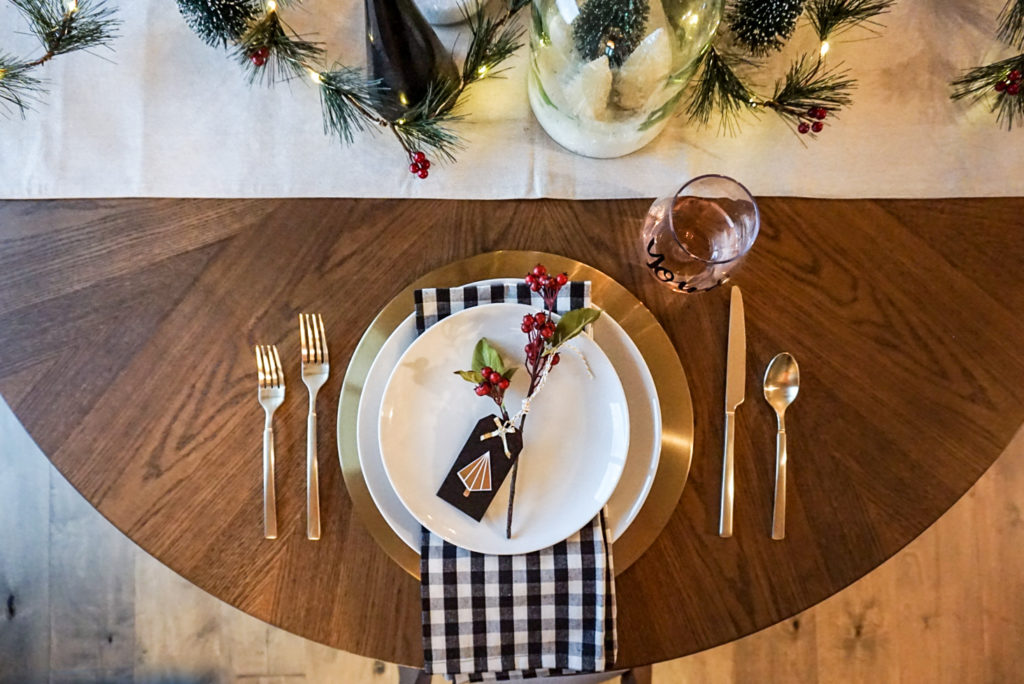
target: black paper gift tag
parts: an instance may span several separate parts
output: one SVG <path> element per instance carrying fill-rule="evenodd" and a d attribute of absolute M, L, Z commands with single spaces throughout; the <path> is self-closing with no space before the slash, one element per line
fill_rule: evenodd
<path fill-rule="evenodd" d="M 498 416 L 491 415 L 481 419 L 476 425 L 437 492 L 438 496 L 475 520 L 480 521 L 510 471 L 514 460 L 522 450 L 522 439 L 519 432 L 506 433 L 506 442 L 511 456 L 506 456 L 503 442 L 499 434 L 482 440 L 483 435 L 496 432 Z"/>

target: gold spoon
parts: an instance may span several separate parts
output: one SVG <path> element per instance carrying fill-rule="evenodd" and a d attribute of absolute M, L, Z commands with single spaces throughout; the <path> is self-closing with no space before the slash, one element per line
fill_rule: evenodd
<path fill-rule="evenodd" d="M 766 401 L 774 408 L 778 419 L 775 497 L 772 527 L 772 539 L 781 541 L 785 536 L 787 449 L 784 415 L 787 408 L 795 399 L 799 390 L 799 367 L 794 357 L 788 353 L 784 352 L 774 357 L 766 370 L 764 382 L 764 393 Z"/>

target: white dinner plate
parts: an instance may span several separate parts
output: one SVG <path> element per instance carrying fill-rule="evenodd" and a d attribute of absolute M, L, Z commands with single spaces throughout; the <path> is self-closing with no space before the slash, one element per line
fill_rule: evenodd
<path fill-rule="evenodd" d="M 482 520 L 477 522 L 435 494 L 478 420 L 498 410 L 490 399 L 477 397 L 472 386 L 453 372 L 471 367 L 472 352 L 478 340 L 485 336 L 509 365 L 520 365 L 526 336 L 519 330 L 523 316 L 537 310 L 524 304 L 504 303 L 470 308 L 454 314 L 431 327 L 406 350 L 388 381 L 381 407 L 379 435 L 382 458 L 389 481 L 403 504 L 423 526 L 456 546 L 487 554 L 522 554 L 551 546 L 579 530 L 601 510 L 612 494 L 624 468 L 629 442 L 628 408 L 622 386 L 612 364 L 594 341 L 582 335 L 568 343 L 558 367 L 550 373 L 541 391 L 533 397 L 519 462 L 512 538 L 506 539 L 505 526 L 509 479 L 504 482 Z M 520 369 L 504 397 L 510 414 L 516 414 L 529 385 L 528 373 Z"/>
<path fill-rule="evenodd" d="M 638 349 L 624 329 L 605 312 L 593 325 L 593 335 L 616 369 L 626 395 L 630 421 L 630 446 L 623 474 L 606 507 L 606 521 L 612 541 L 619 539 L 642 508 L 654 480 L 661 450 L 661 416 L 657 393 L 651 373 Z M 415 315 L 411 313 L 383 343 L 366 377 L 359 403 L 357 418 L 357 442 L 360 467 L 368 489 L 383 518 L 408 547 L 419 553 L 421 541 L 421 525 L 404 507 L 387 478 L 381 457 L 378 435 L 380 407 L 386 383 L 402 354 L 416 338 Z M 520 280 L 504 278 L 474 282 L 469 285 L 515 284 Z"/>

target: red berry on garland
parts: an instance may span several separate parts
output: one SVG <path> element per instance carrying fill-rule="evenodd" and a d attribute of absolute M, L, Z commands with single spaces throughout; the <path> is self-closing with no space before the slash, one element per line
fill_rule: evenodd
<path fill-rule="evenodd" d="M 423 168 L 421 168 L 418 172 L 417 174 L 419 178 L 423 179 L 427 178 L 429 174 L 427 170 Z"/>
<path fill-rule="evenodd" d="M 521 331 L 524 333 L 529 333 L 533 330 L 532 325 L 526 324 L 528 323 L 523 323 L 521 326 Z"/>
<path fill-rule="evenodd" d="M 537 282 L 535 276 L 531 273 L 525 277 L 525 281 L 527 285 L 532 285 Z"/>
<path fill-rule="evenodd" d="M 799 134 L 807 134 L 810 129 L 810 125 L 806 122 L 801 122 L 798 127 Z"/>
<path fill-rule="evenodd" d="M 546 267 L 541 264 L 537 264 L 534 268 L 532 272 L 533 275 L 539 278 L 545 276 L 547 273 Z"/>
<path fill-rule="evenodd" d="M 490 388 L 485 384 L 480 384 L 475 387 L 475 393 L 479 396 L 485 396 L 490 393 Z"/>
<path fill-rule="evenodd" d="M 551 328 L 545 327 L 540 330 L 541 335 L 544 339 L 548 339 L 552 337 L 554 331 Z"/>
<path fill-rule="evenodd" d="M 410 164 L 410 172 L 413 174 L 417 174 L 421 169 L 420 164 L 414 162 Z"/>
<path fill-rule="evenodd" d="M 540 288 L 540 283 L 539 283 L 535 281 L 535 282 L 530 285 L 530 289 L 534 292 L 539 292 Z"/>
<path fill-rule="evenodd" d="M 270 52 L 268 47 L 262 46 L 250 54 L 250 61 L 257 67 L 263 67 L 269 56 Z"/>
<path fill-rule="evenodd" d="M 1006 88 L 1006 93 L 1010 95 L 1017 95 L 1020 91 L 1020 83 L 1010 83 Z"/>
<path fill-rule="evenodd" d="M 818 133 L 822 131 L 823 129 L 823 124 L 819 121 L 815 121 L 812 125 L 811 129 L 814 133 Z"/>
<path fill-rule="evenodd" d="M 523 318 L 523 324 L 531 327 L 532 329 L 534 322 L 534 318 L 531 314 L 526 314 Z"/>
<path fill-rule="evenodd" d="M 827 117 L 828 111 L 824 108 L 818 108 L 815 113 L 815 118 L 819 120 L 823 120 Z"/>
<path fill-rule="evenodd" d="M 544 325 L 547 319 L 546 314 L 539 312 L 533 318 L 537 325 Z"/>
<path fill-rule="evenodd" d="M 503 378 L 499 373 L 495 372 L 491 372 L 488 378 L 492 385 L 499 385 Z"/>
<path fill-rule="evenodd" d="M 422 168 L 426 170 L 430 168 L 431 164 L 429 160 L 424 159 L 423 161 L 419 162 Z"/>
<path fill-rule="evenodd" d="M 417 151 L 413 153 L 413 158 L 415 162 L 421 163 L 426 161 L 426 155 L 421 151 Z"/>
<path fill-rule="evenodd" d="M 1022 75 L 1020 71 L 1015 69 L 1010 72 L 1008 76 L 1008 81 L 1015 83 L 1021 81 Z"/>
<path fill-rule="evenodd" d="M 557 353 L 552 356 L 551 361 L 551 365 L 553 366 L 557 365 L 560 361 L 560 355 Z"/>
<path fill-rule="evenodd" d="M 557 285 L 560 287 L 564 286 L 568 281 L 568 277 L 566 273 L 560 273 L 556 278 Z"/>
<path fill-rule="evenodd" d="M 996 92 L 1003 92 L 1007 87 L 1008 83 L 1005 81 L 1000 81 L 995 84 L 994 88 Z"/>
<path fill-rule="evenodd" d="M 502 378 L 498 385 L 499 389 L 503 391 L 507 389 L 510 385 L 510 381 L 507 379 Z"/>
<path fill-rule="evenodd" d="M 479 371 L 485 380 L 489 377 L 493 370 L 491 367 L 485 366 Z"/>

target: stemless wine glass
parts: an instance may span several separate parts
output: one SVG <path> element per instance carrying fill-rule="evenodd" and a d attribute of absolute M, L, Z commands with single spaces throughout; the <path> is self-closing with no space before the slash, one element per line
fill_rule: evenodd
<path fill-rule="evenodd" d="M 719 175 L 702 175 L 687 182 L 675 194 L 656 200 L 649 209 L 642 232 L 642 258 L 647 269 L 657 280 L 676 291 L 690 293 L 708 290 L 723 284 L 754 243 L 759 230 L 760 216 L 756 202 L 747 189 L 734 179 Z"/>

